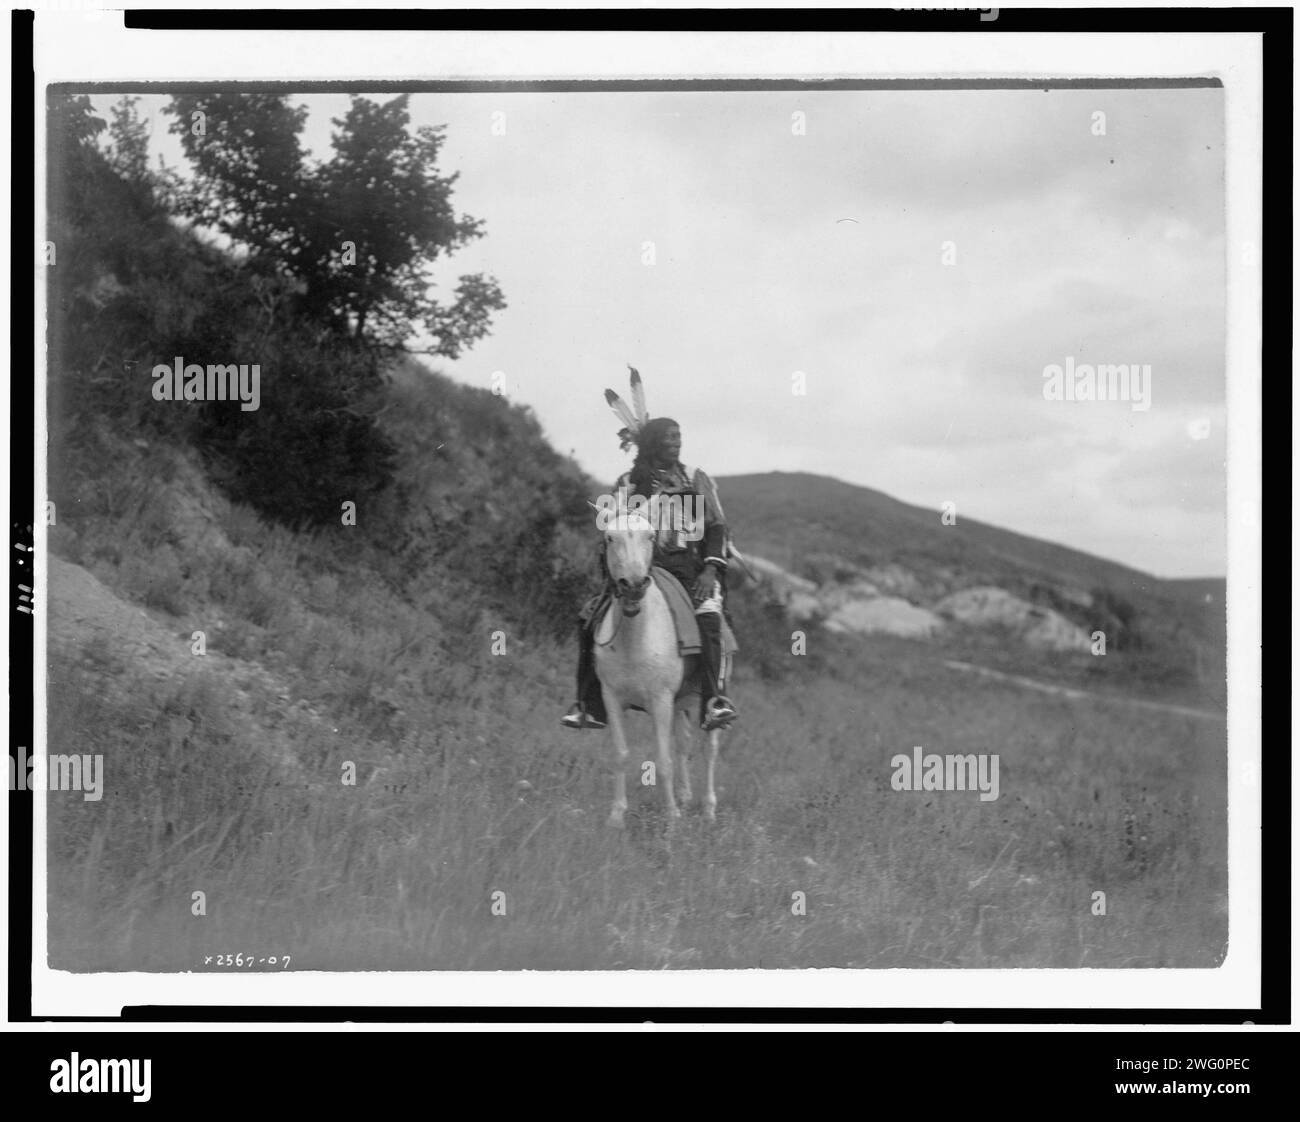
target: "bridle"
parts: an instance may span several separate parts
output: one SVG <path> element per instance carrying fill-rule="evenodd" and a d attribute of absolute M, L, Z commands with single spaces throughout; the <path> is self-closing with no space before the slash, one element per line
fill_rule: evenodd
<path fill-rule="evenodd" d="M 636 617 L 641 611 L 644 598 L 652 580 L 651 572 L 647 569 L 645 575 L 633 581 L 624 576 L 611 580 L 613 599 L 619 603 L 620 611 L 611 634 L 606 641 L 597 645 L 607 646 L 613 642 L 619 632 L 623 618 Z"/>
<path fill-rule="evenodd" d="M 612 631 L 607 640 L 595 639 L 596 645 L 603 648 L 611 645 L 618 636 L 624 618 L 637 616 L 641 610 L 641 605 L 652 578 L 648 574 L 635 585 L 623 578 L 614 583 L 613 599 L 620 604 L 621 609 L 615 619 Z"/>
<path fill-rule="evenodd" d="M 640 612 L 642 602 L 652 578 L 648 572 L 640 581 L 634 584 L 625 578 L 621 578 L 615 582 L 614 598 L 622 604 L 622 614 L 626 616 L 635 616 Z"/>

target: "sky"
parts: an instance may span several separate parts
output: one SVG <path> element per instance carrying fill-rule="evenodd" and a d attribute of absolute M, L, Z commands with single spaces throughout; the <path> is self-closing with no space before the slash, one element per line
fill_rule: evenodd
<path fill-rule="evenodd" d="M 470 385 L 503 385 L 511 399 L 532 407 L 550 440 L 599 479 L 612 481 L 628 465 L 602 394 L 607 385 L 626 393 L 628 363 L 643 373 L 651 415 L 673 415 L 683 426 L 683 460 L 716 476 L 777 470 L 827 474 L 936 511 L 953 502 L 959 514 L 1097 554 L 1168 578 L 1226 573 L 1224 128 L 1221 90 L 1035 90 L 1030 91 L 544 92 L 411 95 L 412 123 L 446 126 L 440 171 L 456 171 L 455 209 L 484 220 L 486 236 L 436 269 L 445 292 L 462 272 L 493 273 L 509 301 L 488 338 L 440 370 Z M 1134 401 L 1047 400 L 1043 385 L 1051 365 L 1149 365 L 1149 409 Z M 303 141 L 319 157 L 329 156 L 330 119 L 346 109 L 346 95 L 303 95 L 310 114 Z M 156 151 L 183 169 L 184 159 L 149 97 Z"/>

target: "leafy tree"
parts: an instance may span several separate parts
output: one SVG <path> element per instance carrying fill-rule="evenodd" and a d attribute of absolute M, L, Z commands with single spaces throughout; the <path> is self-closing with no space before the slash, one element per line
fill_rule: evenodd
<path fill-rule="evenodd" d="M 202 452 L 210 473 L 228 494 L 291 526 L 338 522 L 341 501 L 366 502 L 391 481 L 393 449 L 373 420 L 380 381 L 376 353 L 355 339 L 338 336 L 292 307 L 301 285 L 284 276 L 266 275 L 172 223 L 166 208 L 175 179 L 148 169 L 148 131 L 136 112 L 136 98 L 124 98 L 111 109 L 111 125 L 96 116 L 89 98 L 55 93 L 49 102 L 50 202 L 46 236 L 56 247 L 57 264 L 49 268 L 51 458 L 57 485 L 70 490 L 76 477 L 95 487 L 95 463 L 82 457 L 99 425 L 193 445 Z M 152 397 L 151 368 L 179 355 L 200 363 L 259 363 L 262 372 L 260 409 L 247 413 L 230 401 L 158 404 Z"/>
<path fill-rule="evenodd" d="M 182 214 L 224 234 L 255 256 L 267 257 L 290 273 L 299 272 L 300 218 L 311 204 L 299 136 L 307 115 L 305 107 L 290 107 L 285 96 L 262 93 L 216 91 L 202 94 L 174 96 L 164 111 L 175 118 L 169 130 L 179 135 L 195 174 L 191 184 L 179 192 L 176 201 Z"/>
<path fill-rule="evenodd" d="M 105 120 L 96 116 L 89 97 L 53 90 L 47 104 L 47 209 L 52 223 L 74 224 L 84 219 L 89 203 L 89 188 L 99 161 L 96 140 L 106 127 Z"/>
<path fill-rule="evenodd" d="M 354 96 L 347 114 L 333 120 L 333 158 L 323 162 L 307 161 L 299 139 L 307 110 L 290 105 L 286 95 L 221 91 L 173 97 L 167 112 L 196 173 L 193 183 L 177 195 L 184 215 L 223 233 L 247 253 L 255 270 L 266 273 L 283 272 L 301 283 L 301 312 L 360 343 L 396 350 L 421 326 L 437 340 L 431 351 L 452 358 L 487 333 L 492 313 L 506 306 L 495 280 L 480 274 L 462 275 L 449 304 L 431 298 L 430 265 L 482 235 L 482 222 L 454 212 L 450 196 L 457 175 L 441 176 L 436 167 L 443 137 L 441 128 L 423 127 L 411 132 L 407 95 L 382 104 Z"/>
<path fill-rule="evenodd" d="M 137 108 L 140 98 L 136 96 L 125 95 L 110 108 L 109 141 L 108 159 L 111 167 L 125 180 L 131 183 L 144 184 L 151 183 L 152 178 L 148 166 L 148 151 L 149 127 L 140 117 Z"/>
<path fill-rule="evenodd" d="M 89 97 L 55 89 L 47 101 L 47 142 L 48 160 L 46 229 L 42 233 L 53 255 L 47 273 L 51 329 L 50 399 L 72 411 L 82 408 L 104 411 L 106 397 L 120 393 L 120 385 L 144 340 L 123 329 L 119 296 L 135 277 L 142 245 L 151 244 L 166 230 L 163 217 L 150 229 L 154 201 L 147 187 L 126 181 L 116 172 L 99 146 L 107 125 L 96 113 Z"/>

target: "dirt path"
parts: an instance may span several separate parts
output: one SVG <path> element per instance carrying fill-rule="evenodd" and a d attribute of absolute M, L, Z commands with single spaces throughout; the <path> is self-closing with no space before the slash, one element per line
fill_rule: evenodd
<path fill-rule="evenodd" d="M 49 604 L 47 636 L 50 660 L 80 665 L 99 679 L 104 692 L 120 693 L 134 689 L 141 679 L 179 684 L 194 674 L 208 674 L 218 682 L 230 708 L 267 733 L 258 743 L 285 772 L 298 779 L 301 767 L 275 734 L 276 727 L 291 718 L 291 710 L 325 730 L 329 726 L 322 714 L 304 702 L 293 703 L 289 686 L 262 664 L 225 654 L 210 647 L 202 658 L 193 656 L 191 645 L 192 629 L 177 618 L 148 610 L 120 598 L 85 568 L 55 556 L 48 557 Z M 93 653 L 95 649 L 112 652 L 107 664 Z"/>
<path fill-rule="evenodd" d="M 944 660 L 946 666 L 957 671 L 975 674 L 1040 692 L 1076 700 L 1110 702 L 1139 707 L 1154 711 L 1219 722 L 1227 720 L 1224 713 L 1198 709 L 1172 704 L 1107 694 L 1100 694 L 1023 677 L 956 660 Z"/>

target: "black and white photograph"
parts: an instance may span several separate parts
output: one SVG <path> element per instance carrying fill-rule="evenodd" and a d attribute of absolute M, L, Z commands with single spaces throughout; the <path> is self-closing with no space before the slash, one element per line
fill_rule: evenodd
<path fill-rule="evenodd" d="M 127 974 L 255 988 L 300 972 L 402 978 L 600 972 L 605 979 L 729 973 L 871 988 L 876 977 L 943 987 L 1009 970 L 1118 995 L 1160 973 L 1213 981 L 1259 928 L 1259 872 L 1230 880 L 1230 832 L 1259 815 L 1259 720 L 1231 726 L 1231 673 L 1258 673 L 1258 599 L 1234 600 L 1229 568 L 1252 564 L 1258 485 L 1258 438 L 1230 400 L 1259 390 L 1258 351 L 1232 366 L 1232 285 L 1258 285 L 1258 230 L 1233 228 L 1226 72 L 1151 41 L 1149 70 L 1104 71 L 1076 39 L 1077 67 L 971 66 L 878 61 L 750 81 L 739 49 L 732 70 L 578 76 L 555 60 L 469 79 L 435 50 L 426 69 L 337 66 L 305 35 L 283 73 L 240 69 L 196 31 L 190 45 L 213 69 L 61 78 L 39 86 L 39 298 L 40 748 L 11 766 L 11 784 L 40 792 L 38 966 L 63 980 Z"/>

